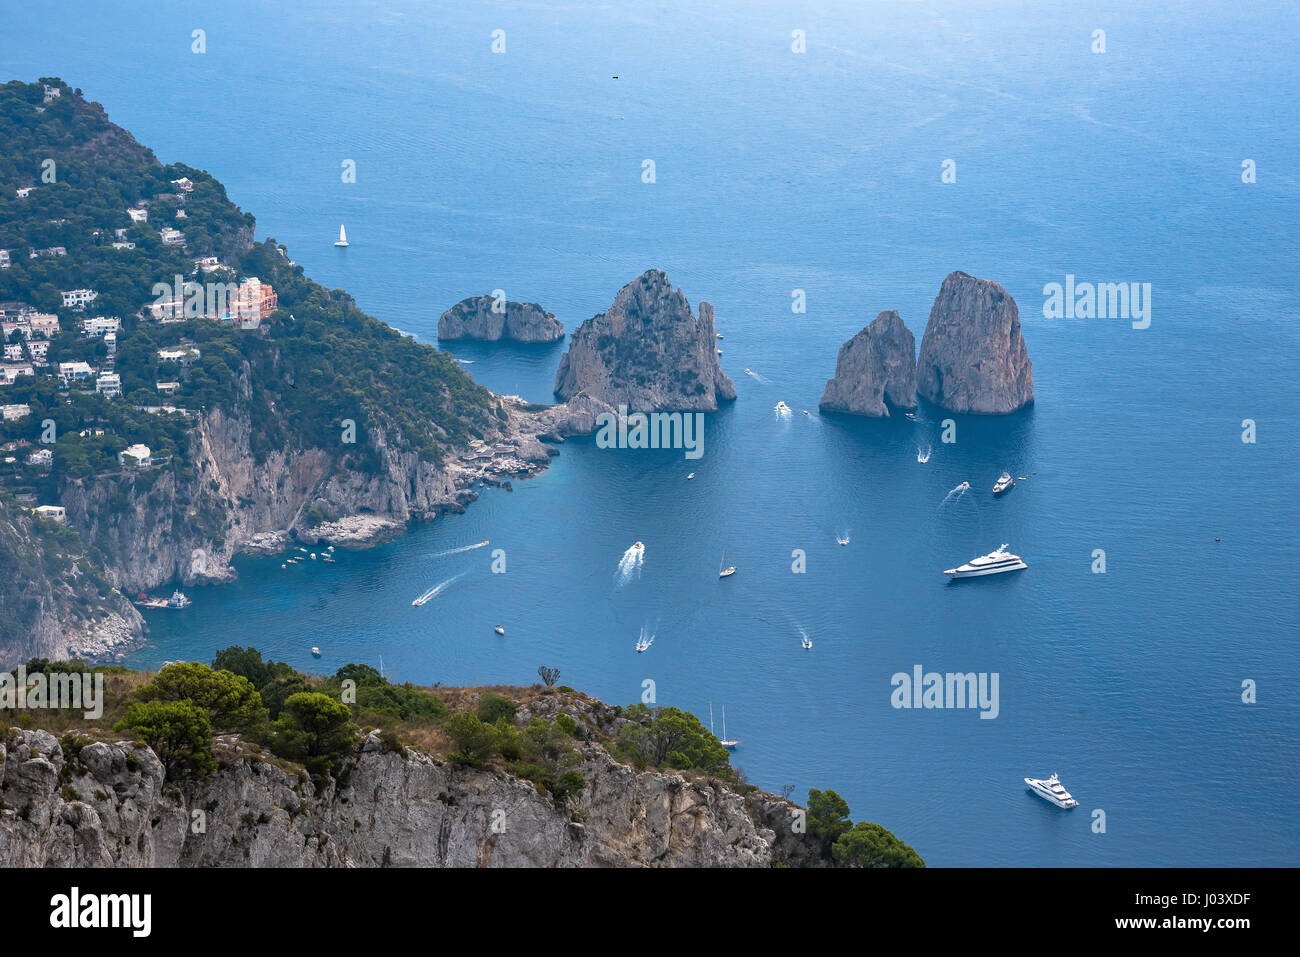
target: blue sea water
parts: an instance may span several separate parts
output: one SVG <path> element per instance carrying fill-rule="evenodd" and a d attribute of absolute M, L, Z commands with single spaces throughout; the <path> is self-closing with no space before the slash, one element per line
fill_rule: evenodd
<path fill-rule="evenodd" d="M 662 267 L 693 303 L 711 301 L 739 400 L 707 419 L 703 459 L 569 442 L 547 473 L 375 549 L 281 571 L 279 560 L 244 559 L 237 583 L 193 590 L 192 609 L 150 615 L 150 642 L 128 662 L 143 667 L 245 643 L 309 671 L 380 659 L 399 681 L 528 684 L 541 663 L 561 668 L 561 681 L 617 704 L 638 701 L 649 678 L 659 703 L 726 717 L 738 764 L 760 787 L 831 788 L 915 847 L 931 865 L 1297 865 L 1300 836 L 1289 797 L 1297 792 L 1297 355 L 1297 15 L 1292 4 L 849 3 L 427 4 L 411 1 L 268 5 L 243 0 L 219 5 L 184 3 L 7 5 L 0 37 L 2 79 L 61 75 L 161 157 L 209 169 L 318 282 L 349 290 L 367 312 L 432 343 L 439 313 L 459 299 L 501 288 L 511 299 L 538 301 L 574 329 L 645 268 Z M 1008 418 L 957 417 L 957 443 L 941 443 L 939 410 L 877 422 L 816 414 L 839 345 L 884 309 L 897 308 L 919 341 L 938 284 L 954 268 L 1001 282 L 1018 301 L 1036 377 L 1036 405 Z M 1043 318 L 1043 286 L 1065 279 L 1152 283 L 1152 322 Z M 891 675 L 923 669 L 999 673 L 1000 711 L 893 709 Z M 562 347 L 451 346 L 488 388 L 548 402 Z M 940 571 L 1007 541 L 1030 565 L 1023 573 L 952 586 Z M 1025 793 L 1021 778 L 1057 772 L 1083 806 L 1067 814 Z M 647 544 L 643 568 L 624 583 L 616 566 L 634 539 Z M 998 501 L 989 489 L 1002 469 L 1028 478 Z M 462 572 L 435 600 L 415 609 L 414 596 Z M 437 558 L 439 552 L 487 538 L 493 547 Z M 632 648 L 643 625 L 658 636 L 644 656 Z M 494 548 L 505 549 L 507 573 L 489 572 Z M 793 289 L 806 290 L 807 314 L 791 313 Z M 792 30 L 806 31 L 807 53 L 791 52 Z M 340 182 L 343 160 L 356 160 L 357 182 Z M 1106 53 L 1091 53 L 1093 30 L 1106 30 Z M 194 29 L 205 30 L 206 54 L 190 52 Z M 740 573 L 719 581 L 722 550 Z M 1257 183 L 1240 180 L 1245 158 L 1257 164 Z M 1258 441 L 1242 443 L 1243 419 L 1255 421 Z M 656 182 L 642 183 L 643 159 L 655 160 Z M 1257 703 L 1241 702 L 1245 680 L 1257 683 Z M 495 29 L 505 30 L 506 53 L 490 51 Z M 330 245 L 345 222 L 352 248 Z M 942 504 L 965 479 L 972 491 Z"/>

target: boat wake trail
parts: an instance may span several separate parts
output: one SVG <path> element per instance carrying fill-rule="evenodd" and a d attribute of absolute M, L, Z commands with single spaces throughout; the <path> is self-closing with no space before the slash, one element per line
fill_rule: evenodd
<path fill-rule="evenodd" d="M 970 488 L 969 482 L 963 482 L 950 491 L 938 507 L 941 509 L 945 506 L 960 499 Z"/>
<path fill-rule="evenodd" d="M 931 457 L 932 449 L 928 445 L 923 448 L 919 446 L 917 448 L 917 462 L 923 464 L 927 463 Z"/>
<path fill-rule="evenodd" d="M 631 581 L 634 577 L 638 577 L 644 561 L 645 547 L 640 543 L 636 543 L 625 552 L 619 561 L 615 575 L 616 586 L 621 586 Z"/>
<path fill-rule="evenodd" d="M 655 638 L 655 634 L 648 634 L 648 629 L 644 626 L 640 631 L 639 637 L 635 647 L 637 652 L 645 652 L 654 642 Z"/>
<path fill-rule="evenodd" d="M 429 557 L 432 559 L 436 559 L 473 550 L 487 546 L 489 543 L 488 539 L 482 542 L 441 551 Z"/>
<path fill-rule="evenodd" d="M 969 482 L 963 482 L 950 491 L 935 510 L 935 517 L 936 523 L 941 521 L 947 523 L 960 521 L 965 512 L 958 507 L 963 500 L 969 503 L 971 513 L 973 514 L 977 535 L 982 537 L 982 518 L 977 497 L 965 495 L 970 489 Z M 948 505 L 954 506 L 945 510 Z"/>
<path fill-rule="evenodd" d="M 469 573 L 468 569 L 459 574 L 447 579 L 431 588 L 411 603 L 416 606 L 421 606 L 439 595 L 454 582 L 462 578 Z"/>
<path fill-rule="evenodd" d="M 747 370 L 749 375 L 756 381 L 761 384 L 764 385 L 770 384 L 770 380 L 758 373 L 751 370 Z"/>

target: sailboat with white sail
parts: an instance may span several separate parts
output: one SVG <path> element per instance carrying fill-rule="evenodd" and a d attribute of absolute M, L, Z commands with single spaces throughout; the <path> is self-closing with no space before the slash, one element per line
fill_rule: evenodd
<path fill-rule="evenodd" d="M 720 744 L 729 751 L 734 751 L 741 742 L 737 739 L 728 739 L 726 729 L 725 704 L 722 709 L 723 736 L 720 740 Z"/>
<path fill-rule="evenodd" d="M 729 750 L 733 752 L 740 742 L 739 740 L 728 740 L 726 737 L 725 712 L 725 706 L 723 706 L 723 736 L 720 740 L 720 744 Z M 710 733 L 715 735 L 712 705 L 710 701 Z"/>
<path fill-rule="evenodd" d="M 333 245 L 337 247 L 347 247 L 350 245 L 347 239 L 345 229 L 343 224 L 340 225 L 339 239 Z"/>
<path fill-rule="evenodd" d="M 724 578 L 735 574 L 736 570 L 735 566 L 730 566 L 726 565 L 725 548 L 724 550 L 719 571 L 719 578 Z"/>

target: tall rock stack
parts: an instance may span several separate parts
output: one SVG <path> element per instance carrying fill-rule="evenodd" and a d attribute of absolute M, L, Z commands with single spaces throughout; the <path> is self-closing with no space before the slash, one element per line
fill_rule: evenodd
<path fill-rule="evenodd" d="M 960 271 L 948 274 L 934 302 L 921 345 L 917 371 L 918 393 L 929 401 L 951 411 L 962 413 L 1007 414 L 1034 402 L 1033 371 L 1022 334 L 1016 303 L 1001 285 L 993 281 L 977 279 Z"/>
<path fill-rule="evenodd" d="M 877 417 L 890 417 L 887 402 L 895 407 L 912 408 L 916 406 L 917 385 L 914 338 L 895 309 L 880 313 L 870 324 L 840 347 L 834 377 L 828 381 L 819 409 Z"/>
<path fill-rule="evenodd" d="M 555 392 L 563 401 L 582 393 L 613 408 L 623 405 L 636 412 L 671 411 L 716 411 L 719 401 L 735 399 L 735 386 L 718 364 L 713 310 L 710 304 L 701 302 L 697 319 L 681 289 L 674 289 L 663 271 L 649 270 L 619 290 L 609 310 L 584 322 L 574 333 L 557 372 Z"/>

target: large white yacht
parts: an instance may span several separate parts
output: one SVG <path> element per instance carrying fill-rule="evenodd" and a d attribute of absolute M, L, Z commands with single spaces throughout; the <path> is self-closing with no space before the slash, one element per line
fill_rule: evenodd
<path fill-rule="evenodd" d="M 1045 780 L 1026 778 L 1024 780 L 1030 791 L 1059 807 L 1066 808 L 1073 808 L 1079 806 L 1079 802 L 1073 798 L 1060 782 L 1057 774 L 1053 773 L 1049 778 Z"/>
<path fill-rule="evenodd" d="M 1020 557 L 1007 552 L 1007 544 L 1003 544 L 996 550 L 986 555 L 975 558 L 956 568 L 945 570 L 944 573 L 956 579 L 990 575 L 1022 569 L 1027 567 Z"/>

